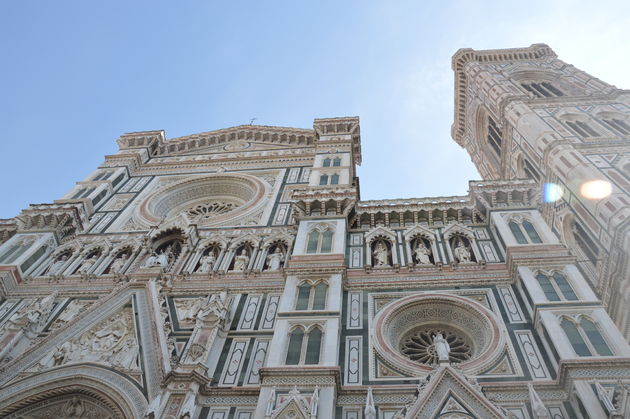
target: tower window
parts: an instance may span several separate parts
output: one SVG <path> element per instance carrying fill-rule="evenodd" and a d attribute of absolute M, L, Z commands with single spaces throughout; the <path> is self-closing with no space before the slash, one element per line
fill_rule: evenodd
<path fill-rule="evenodd" d="M 579 223 L 574 223 L 573 227 L 574 231 L 575 239 L 575 243 L 584 254 L 587 259 L 594 265 L 598 264 L 597 263 L 597 257 L 599 252 L 597 244 L 592 240 L 588 234 Z"/>
<path fill-rule="evenodd" d="M 604 119 L 600 120 L 614 132 L 621 135 L 630 135 L 630 126 L 623 120 L 615 118 L 610 119 Z"/>
<path fill-rule="evenodd" d="M 561 326 L 568 338 L 574 350 L 578 356 L 592 356 L 593 354 L 601 356 L 612 356 L 613 354 L 610 348 L 595 323 L 589 319 L 582 317 L 577 325 L 572 321 L 566 318 L 561 321 Z"/>
<path fill-rule="evenodd" d="M 306 335 L 301 327 L 298 327 L 290 333 L 286 362 L 287 365 L 298 365 L 303 364 L 312 365 L 319 364 L 323 332 L 319 327 L 313 327 Z"/>
<path fill-rule="evenodd" d="M 525 158 L 523 162 L 524 164 L 524 170 L 525 174 L 528 178 L 533 179 L 537 181 L 540 181 L 540 176 L 537 171 L 530 162 L 530 161 L 526 159 Z"/>
<path fill-rule="evenodd" d="M 533 95 L 540 98 L 545 97 L 558 97 L 565 96 L 563 92 L 550 83 L 548 82 L 532 82 L 528 83 L 521 83 L 522 87 L 524 88 Z"/>
<path fill-rule="evenodd" d="M 335 167 L 339 167 L 341 164 L 341 159 L 338 157 L 337 157 L 333 159 L 333 166 Z"/>
<path fill-rule="evenodd" d="M 306 253 L 330 253 L 332 250 L 332 240 L 334 235 L 333 231 L 329 230 L 320 231 L 319 229 L 315 229 L 308 234 L 307 245 Z"/>
<path fill-rule="evenodd" d="M 526 220 L 521 220 L 520 217 L 516 217 L 516 218 L 509 221 L 508 225 L 518 244 L 526 244 L 533 243 L 535 244 L 542 243 L 542 241 L 536 230 L 534 226 L 530 221 Z"/>
<path fill-rule="evenodd" d="M 595 131 L 587 122 L 579 121 L 566 121 L 566 124 L 576 133 L 581 137 L 584 138 L 598 137 L 600 134 Z"/>
<path fill-rule="evenodd" d="M 564 275 L 556 271 L 553 275 L 549 276 L 543 273 L 536 274 L 536 278 L 544 293 L 548 301 L 560 301 L 564 300 L 569 301 L 576 301 L 578 298 L 571 287 Z"/>
<path fill-rule="evenodd" d="M 326 306 L 326 298 L 328 289 L 328 285 L 324 282 L 320 282 L 315 285 L 307 282 L 302 284 L 298 288 L 298 293 L 296 305 L 296 310 L 324 310 Z"/>
<path fill-rule="evenodd" d="M 328 175 L 324 174 L 325 175 L 321 175 L 320 178 L 319 184 L 320 186 L 329 184 L 328 183 Z"/>
<path fill-rule="evenodd" d="M 337 185 L 339 182 L 339 175 L 337 174 L 333 174 L 331 177 L 331 185 Z"/>
<path fill-rule="evenodd" d="M 490 146 L 500 158 L 501 155 L 502 138 L 499 127 L 497 126 L 495 121 L 490 117 L 488 117 L 488 130 L 487 139 Z"/>
<path fill-rule="evenodd" d="M 323 161 L 323 167 L 330 167 L 331 163 L 331 159 L 329 158 L 325 158 Z"/>

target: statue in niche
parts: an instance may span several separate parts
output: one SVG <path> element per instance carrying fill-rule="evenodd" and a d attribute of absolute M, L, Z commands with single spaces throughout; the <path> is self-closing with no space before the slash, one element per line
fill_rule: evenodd
<path fill-rule="evenodd" d="M 281 267 L 281 265 L 284 260 L 284 254 L 279 246 L 277 246 L 275 250 L 271 255 L 267 256 L 267 258 L 268 270 L 275 271 L 279 270 Z"/>
<path fill-rule="evenodd" d="M 234 267 L 233 271 L 242 271 L 246 270 L 250 259 L 247 253 L 246 249 L 242 249 L 239 255 L 235 256 Z"/>
<path fill-rule="evenodd" d="M 67 261 L 68 260 L 68 256 L 67 254 L 63 254 L 63 255 L 54 261 L 48 268 L 46 272 L 46 274 L 51 276 L 53 275 L 57 275 L 61 273 L 63 267 Z"/>
<path fill-rule="evenodd" d="M 213 250 L 211 250 L 208 254 L 201 257 L 200 261 L 200 265 L 196 272 L 205 273 L 211 272 L 213 268 L 216 261 L 216 258 Z"/>
<path fill-rule="evenodd" d="M 85 259 L 77 271 L 77 273 L 88 273 L 89 270 L 93 267 L 97 260 L 98 259 L 97 254 L 94 254 L 90 257 Z"/>
<path fill-rule="evenodd" d="M 110 266 L 109 271 L 109 273 L 114 274 L 121 273 L 123 268 L 127 262 L 129 258 L 129 254 L 125 252 L 119 255 L 114 260 Z"/>
<path fill-rule="evenodd" d="M 152 267 L 159 266 L 163 268 L 168 268 L 169 260 L 172 255 L 172 249 L 170 245 L 166 249 L 158 252 L 153 252 L 146 260 L 143 267 Z"/>
<path fill-rule="evenodd" d="M 459 263 L 471 263 L 471 254 L 470 249 L 464 242 L 461 238 L 457 238 L 457 243 L 453 251 L 454 256 Z"/>
<path fill-rule="evenodd" d="M 433 344 L 435 348 L 436 352 L 438 356 L 438 360 L 440 363 L 449 361 L 450 346 L 447 340 L 443 337 L 442 333 L 437 333 L 433 339 Z"/>
<path fill-rule="evenodd" d="M 376 245 L 373 252 L 374 264 L 375 267 L 382 267 L 389 266 L 389 251 L 386 245 L 383 241 L 379 240 Z"/>
<path fill-rule="evenodd" d="M 414 250 L 414 254 L 416 258 L 417 264 L 421 264 L 426 265 L 431 264 L 430 257 L 432 253 L 430 249 L 426 245 L 422 239 L 418 239 L 416 246 Z"/>

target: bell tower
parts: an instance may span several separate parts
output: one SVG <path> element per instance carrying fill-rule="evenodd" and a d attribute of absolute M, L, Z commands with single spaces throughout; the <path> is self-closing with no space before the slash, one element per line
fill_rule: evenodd
<path fill-rule="evenodd" d="M 527 48 L 476 51 L 471 49 L 460 49 L 452 58 L 452 67 L 455 73 L 455 117 L 452 132 L 453 139 L 467 151 L 484 179 L 511 179 L 532 178 L 541 184 L 545 198 L 541 210 L 547 222 L 557 236 L 571 249 L 579 267 L 606 305 L 609 312 L 626 337 L 630 339 L 630 315 L 623 308 L 630 304 L 630 268 L 627 261 L 630 256 L 630 144 L 630 92 L 608 84 L 560 60 L 551 48 L 544 44 L 535 44 Z"/>

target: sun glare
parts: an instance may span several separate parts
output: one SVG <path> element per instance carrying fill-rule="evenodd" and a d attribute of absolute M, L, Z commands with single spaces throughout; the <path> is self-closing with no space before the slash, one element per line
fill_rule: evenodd
<path fill-rule="evenodd" d="M 583 183 L 580 189 L 580 192 L 582 196 L 588 199 L 602 199 L 608 197 L 612 192 L 612 186 L 609 181 L 601 180 L 593 180 Z"/>

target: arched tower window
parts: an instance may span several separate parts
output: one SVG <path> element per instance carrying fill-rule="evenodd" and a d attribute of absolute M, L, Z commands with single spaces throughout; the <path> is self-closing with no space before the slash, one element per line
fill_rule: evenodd
<path fill-rule="evenodd" d="M 298 365 L 302 364 L 313 365 L 319 364 L 322 340 L 323 335 L 322 331 L 319 327 L 315 326 L 309 332 L 305 334 L 304 330 L 300 327 L 296 327 L 290 334 L 286 360 L 286 365 Z"/>
<path fill-rule="evenodd" d="M 528 244 L 527 240 L 522 232 L 520 227 L 515 221 L 511 220 L 508 224 L 510 229 L 516 240 L 518 244 Z"/>
<path fill-rule="evenodd" d="M 527 233 L 531 242 L 534 243 L 542 243 L 542 241 L 535 228 L 532 223 L 526 220 L 521 224 Z"/>
<path fill-rule="evenodd" d="M 492 117 L 488 116 L 488 125 L 487 140 L 489 145 L 493 149 L 497 156 L 501 157 L 502 142 L 502 138 L 501 131 Z"/>
<path fill-rule="evenodd" d="M 563 92 L 549 82 L 524 82 L 520 85 L 534 96 L 539 98 L 546 97 L 558 97 L 565 96 Z"/>
<path fill-rule="evenodd" d="M 520 218 L 520 216 L 517 216 L 508 222 L 509 227 L 518 244 L 525 244 L 534 243 L 534 244 L 543 243 L 533 224 L 529 221 L 525 219 Z"/>
<path fill-rule="evenodd" d="M 591 320 L 585 317 L 581 317 L 578 325 L 565 317 L 561 322 L 561 326 L 566 334 L 573 348 L 578 356 L 612 356 L 613 353 L 605 340 L 596 324 Z"/>
<path fill-rule="evenodd" d="M 579 136 L 583 138 L 598 137 L 600 134 L 596 131 L 586 122 L 578 120 L 573 121 L 566 121 L 567 126 Z"/>
<path fill-rule="evenodd" d="M 320 186 L 329 184 L 328 183 L 328 175 L 325 174 L 320 176 L 319 184 Z"/>
<path fill-rule="evenodd" d="M 307 242 L 307 246 L 306 253 L 330 253 L 332 250 L 332 245 L 334 232 L 328 228 L 323 229 L 319 228 L 314 228 L 308 235 Z"/>
<path fill-rule="evenodd" d="M 321 281 L 314 285 L 308 282 L 301 284 L 298 288 L 298 292 L 296 304 L 296 310 L 324 310 L 326 307 L 326 301 L 328 286 L 325 282 Z"/>
<path fill-rule="evenodd" d="M 333 159 L 333 164 L 331 164 L 335 167 L 339 167 L 341 164 L 341 158 L 337 157 Z"/>
<path fill-rule="evenodd" d="M 330 167 L 331 163 L 331 159 L 329 158 L 325 158 L 323 161 L 323 167 Z"/>
<path fill-rule="evenodd" d="M 331 185 L 337 185 L 339 182 L 339 175 L 337 174 L 333 174 L 331 177 Z"/>
<path fill-rule="evenodd" d="M 543 273 L 537 273 L 536 278 L 546 297 L 550 301 L 559 301 L 563 300 L 574 301 L 579 299 L 571 287 L 564 275 L 556 271 L 553 275 L 549 276 Z"/>

